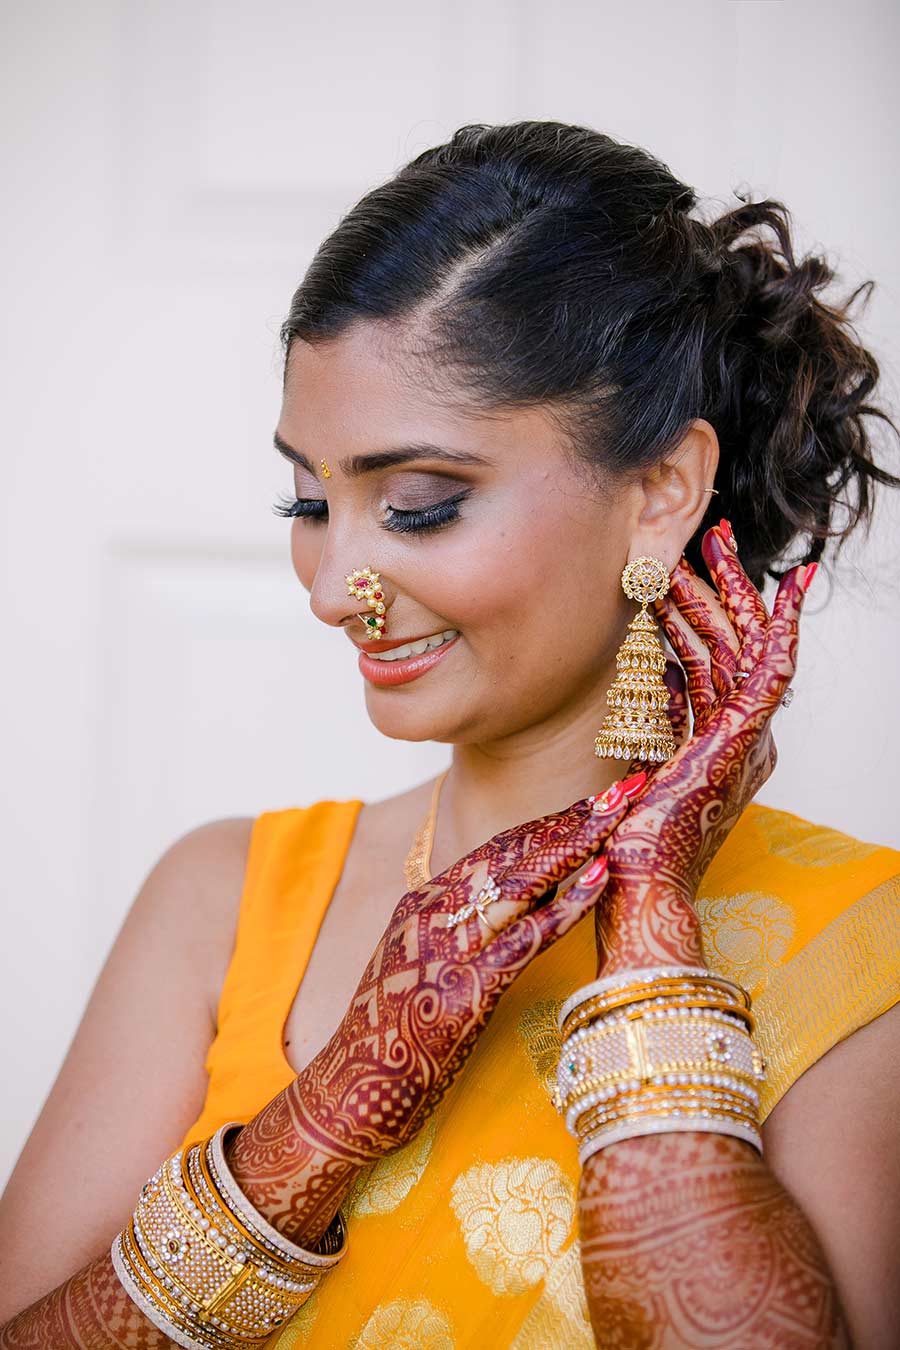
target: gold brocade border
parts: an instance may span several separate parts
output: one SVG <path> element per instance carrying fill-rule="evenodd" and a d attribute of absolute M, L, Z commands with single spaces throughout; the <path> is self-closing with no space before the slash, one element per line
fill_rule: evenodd
<path fill-rule="evenodd" d="M 773 970 L 764 989 L 752 1001 L 757 1018 L 756 1042 L 766 1061 L 765 1082 L 761 1095 L 760 1118 L 762 1122 L 788 1089 L 828 1049 L 900 1001 L 900 873 L 861 897 L 785 964 Z"/>

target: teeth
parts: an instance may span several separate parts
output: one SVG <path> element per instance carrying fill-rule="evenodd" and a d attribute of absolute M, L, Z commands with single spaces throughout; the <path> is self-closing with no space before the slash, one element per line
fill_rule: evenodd
<path fill-rule="evenodd" d="M 458 635 L 458 630 L 451 629 L 419 640 L 411 644 L 407 644 L 378 653 L 374 652 L 369 654 L 376 659 L 383 660 L 399 660 L 423 653 L 427 650 L 434 649 Z"/>

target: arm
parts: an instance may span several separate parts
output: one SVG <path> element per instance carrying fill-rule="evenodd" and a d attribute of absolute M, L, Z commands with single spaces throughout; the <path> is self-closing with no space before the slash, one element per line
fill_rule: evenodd
<path fill-rule="evenodd" d="M 503 992 L 532 958 L 587 914 L 605 885 L 605 875 L 578 883 L 556 896 L 559 883 L 583 866 L 623 814 L 628 802 L 619 798 L 607 813 L 594 813 L 584 801 L 562 813 L 517 827 L 469 854 L 423 890 L 403 896 L 334 1038 L 293 1083 L 263 1108 L 235 1138 L 228 1158 L 236 1182 L 250 1203 L 285 1236 L 308 1246 L 324 1231 L 360 1167 L 400 1146 L 417 1133 L 460 1071 Z M 0 1329 L 0 1348 L 102 1350 L 113 1345 L 152 1350 L 170 1343 L 134 1306 L 116 1276 L 106 1251 L 58 1288 Z M 501 890 L 487 928 L 471 904 L 488 876 L 488 865 Z M 126 1224 L 145 1172 L 124 1206 L 108 1241 Z M 472 912 L 451 927 L 447 919 L 462 907 Z"/>
<path fill-rule="evenodd" d="M 813 1173 L 806 1149 L 813 1122 L 804 1111 L 791 1129 L 781 1131 L 776 1158 L 790 1161 L 787 1177 L 805 1176 L 805 1195 L 818 1194 L 817 1227 L 770 1165 L 769 1132 L 764 1130 L 765 1158 L 747 1143 L 719 1134 L 689 1131 L 620 1140 L 588 1158 L 582 1171 L 578 1201 L 584 1279 L 592 1322 L 600 1345 L 609 1344 L 612 1330 L 617 1344 L 764 1350 L 837 1348 L 850 1345 L 836 1280 L 819 1233 L 838 1236 L 846 1213 L 837 1193 L 824 1191 L 822 1173 Z M 887 1316 L 877 1283 L 857 1269 L 855 1305 L 866 1307 L 865 1289 L 875 1295 L 866 1317 L 870 1326 Z M 847 1143 L 818 1101 L 819 1134 L 826 1131 L 839 1158 Z M 897 1142 L 886 1143 L 889 1102 L 883 1102 L 882 1161 L 889 1176 Z M 672 943 L 672 964 L 697 964 L 695 944 Z M 637 966 L 659 963 L 659 951 L 634 961 Z M 856 1056 L 859 1079 L 868 1074 L 868 1066 Z M 874 1339 L 855 1343 L 877 1347 L 891 1342 Z M 871 1167 L 873 1159 L 860 1156 L 860 1169 Z M 842 1091 L 853 1093 L 852 1081 L 842 1083 Z M 880 1235 L 888 1235 L 887 1214 Z"/>
<path fill-rule="evenodd" d="M 0 1200 L 0 1324 L 97 1258 L 105 1260 L 110 1244 L 127 1219 L 141 1184 L 159 1163 L 161 1151 L 173 1150 L 201 1108 L 207 1086 L 204 1059 L 215 1029 L 214 1001 L 230 956 L 251 824 L 250 820 L 219 820 L 195 829 L 172 845 L 155 865 L 137 895 L 107 957 L 62 1066 Z M 67 1344 L 48 1335 L 43 1346 Z"/>
<path fill-rule="evenodd" d="M 585 1245 L 584 1270 L 595 1329 L 618 1328 L 626 1344 L 640 1344 L 642 1326 L 678 1328 L 679 1346 L 836 1346 L 875 1350 L 894 1345 L 900 1320 L 900 1072 L 900 1004 L 829 1050 L 790 1088 L 763 1124 L 764 1159 L 742 1141 L 710 1134 L 682 1133 L 619 1141 L 586 1161 L 579 1192 L 579 1221 Z"/>
<path fill-rule="evenodd" d="M 592 1321 L 600 1344 L 694 1347 L 847 1347 L 848 1328 L 823 1243 L 800 1204 L 751 1144 L 716 1133 L 689 1130 L 620 1140 L 586 1158 L 578 1191 L 583 1271 Z M 597 920 L 599 964 L 603 976 L 661 964 L 703 966 L 701 932 L 693 902 L 699 882 L 722 841 L 772 769 L 776 758 L 769 724 L 794 673 L 805 568 L 789 572 L 780 585 L 771 618 L 721 532 L 712 529 L 704 538 L 703 551 L 725 610 L 710 603 L 705 586 L 690 569 L 678 564 L 663 614 L 672 643 L 687 672 L 695 730 L 666 765 L 660 765 L 607 848 L 611 879 Z M 741 684 L 734 677 L 738 668 L 748 676 Z"/>

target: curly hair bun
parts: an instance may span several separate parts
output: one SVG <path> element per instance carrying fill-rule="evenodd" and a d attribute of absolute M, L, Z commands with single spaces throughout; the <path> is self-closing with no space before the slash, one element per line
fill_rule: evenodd
<path fill-rule="evenodd" d="M 600 475 L 641 471 L 674 449 L 695 417 L 710 421 L 720 441 L 715 497 L 684 552 L 699 572 L 701 533 L 723 513 L 733 522 L 747 572 L 758 586 L 802 560 L 818 562 L 829 539 L 841 545 L 860 520 L 871 520 L 873 483 L 900 487 L 900 479 L 875 463 L 869 418 L 897 427 L 870 399 L 880 368 L 851 328 L 850 308 L 873 288 L 867 281 L 840 304 L 822 298 L 836 274 L 820 256 L 795 257 L 787 208 L 779 201 L 748 201 L 710 222 L 698 219 L 696 193 L 651 154 L 586 127 L 550 121 L 526 121 L 503 125 L 466 124 L 445 143 L 424 151 L 356 204 L 321 245 L 295 295 L 281 333 L 286 356 L 295 337 L 310 342 L 336 337 L 357 320 L 402 321 L 418 343 L 409 354 L 423 357 L 422 371 L 485 407 L 547 403 L 578 455 Z M 799 537 L 800 556 L 777 568 Z"/>

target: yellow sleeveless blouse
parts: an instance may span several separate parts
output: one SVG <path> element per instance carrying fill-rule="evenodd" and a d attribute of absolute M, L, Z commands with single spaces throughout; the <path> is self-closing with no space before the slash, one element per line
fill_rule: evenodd
<path fill-rule="evenodd" d="M 595 1350 L 580 1272 L 576 1217 L 577 1159 L 575 1145 L 549 1099 L 558 1051 L 556 1013 L 565 996 L 595 976 L 593 924 L 587 919 L 534 961 L 503 998 L 463 1073 L 425 1128 L 409 1145 L 364 1172 L 344 1206 L 349 1232 L 348 1255 L 293 1319 L 269 1338 L 266 1349 L 353 1347 L 358 1350 L 483 1350 L 484 1346 L 534 1350 Z M 867 843 L 785 812 L 750 804 L 704 875 L 698 898 L 706 958 L 712 967 L 740 981 L 753 994 L 758 1043 L 767 1062 L 763 1120 L 795 1080 L 829 1048 L 900 1001 L 900 851 Z M 227 1120 L 248 1121 L 295 1077 L 282 1049 L 284 1025 L 344 863 L 362 801 L 350 799 L 263 813 L 254 821 L 233 954 L 220 996 L 217 1033 L 205 1060 L 210 1082 L 202 1113 L 183 1139 L 183 1147 L 207 1136 Z"/>

